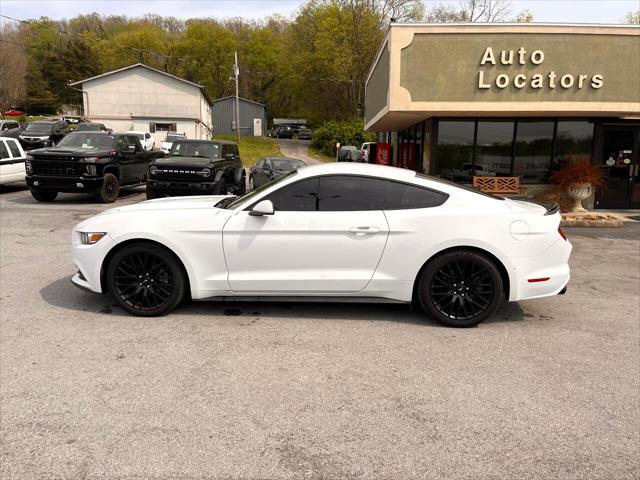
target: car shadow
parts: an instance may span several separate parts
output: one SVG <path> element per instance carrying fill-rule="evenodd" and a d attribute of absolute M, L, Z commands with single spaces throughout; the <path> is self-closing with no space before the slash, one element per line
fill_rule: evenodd
<path fill-rule="evenodd" d="M 245 301 L 207 301 L 185 302 L 173 311 L 170 316 L 182 317 L 187 316 L 222 316 L 254 318 L 258 316 L 265 318 L 290 318 L 316 320 L 346 320 L 385 321 L 447 328 L 428 318 L 420 309 L 404 304 L 321 302 Z M 127 316 L 130 315 L 119 307 L 111 295 L 94 294 L 80 290 L 72 284 L 69 277 L 64 277 L 51 283 L 40 290 L 41 298 L 50 305 L 74 311 Z M 503 302 L 494 315 L 483 323 L 517 322 L 531 316 L 524 313 L 519 304 Z M 139 317 L 130 316 L 134 319 Z"/>
<path fill-rule="evenodd" d="M 58 204 L 69 205 L 79 205 L 100 204 L 95 194 L 81 193 L 60 193 L 56 199 L 52 202 L 42 203 L 37 201 L 30 195 L 19 196 L 6 201 L 9 203 L 28 205 L 54 205 Z M 117 201 L 119 201 L 133 198 L 145 192 L 144 187 L 138 187 L 124 188 L 120 191 Z M 139 200 L 144 200 L 146 199 L 143 195 Z"/>

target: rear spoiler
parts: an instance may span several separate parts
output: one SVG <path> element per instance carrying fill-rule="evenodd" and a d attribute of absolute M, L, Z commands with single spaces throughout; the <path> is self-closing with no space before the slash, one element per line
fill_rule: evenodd
<path fill-rule="evenodd" d="M 559 212 L 560 210 L 558 203 L 553 201 L 545 202 L 529 198 L 518 198 L 519 201 L 523 201 L 536 204 L 542 206 L 547 210 L 545 215 L 552 215 Z"/>

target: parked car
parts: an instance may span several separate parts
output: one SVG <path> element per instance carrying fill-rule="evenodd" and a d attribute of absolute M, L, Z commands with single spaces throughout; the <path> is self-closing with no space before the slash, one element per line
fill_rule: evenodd
<path fill-rule="evenodd" d="M 337 162 L 361 162 L 362 160 L 360 151 L 357 147 L 353 146 L 342 146 L 338 149 L 337 156 Z"/>
<path fill-rule="evenodd" d="M 0 139 L 0 185 L 17 182 L 25 181 L 25 165 L 26 155 L 20 144 L 16 139 L 4 137 Z"/>
<path fill-rule="evenodd" d="M 302 127 L 298 129 L 298 139 L 305 140 L 311 140 L 312 138 L 312 133 L 311 129 Z"/>
<path fill-rule="evenodd" d="M 72 230 L 72 258 L 79 271 L 71 279 L 78 286 L 97 293 L 110 292 L 123 309 L 135 315 L 154 316 L 168 313 L 186 297 L 196 300 L 232 297 L 247 299 L 301 299 L 419 303 L 430 318 L 454 327 L 469 327 L 489 318 L 503 300 L 516 301 L 565 293 L 570 276 L 568 260 L 572 247 L 559 228 L 561 218 L 557 206 L 492 196 L 405 169 L 365 164 L 331 163 L 297 169 L 241 197 L 209 196 L 199 198 L 163 199 L 125 206 L 83 221 Z"/>
<path fill-rule="evenodd" d="M 54 147 L 30 151 L 26 163 L 26 180 L 32 195 L 37 201 L 50 202 L 57 198 L 58 192 L 77 193 L 95 193 L 101 202 L 110 203 L 117 199 L 121 187 L 143 184 L 146 179 L 149 162 L 163 153 L 159 152 L 148 152 L 144 150 L 137 136 L 126 134 L 108 134 L 100 132 L 75 132 L 68 135 Z"/>
<path fill-rule="evenodd" d="M 76 116 L 68 115 L 61 118 L 68 124 L 71 125 L 77 125 L 83 123 L 87 122 L 86 121 L 85 117 L 80 116 Z"/>
<path fill-rule="evenodd" d="M 259 187 L 273 180 L 307 165 L 304 161 L 298 159 L 275 157 L 266 157 L 261 159 L 250 169 L 249 178 L 249 190 Z"/>
<path fill-rule="evenodd" d="M 150 164 L 146 188 L 146 194 L 148 199 L 164 196 L 210 194 L 223 195 L 230 191 L 239 195 L 244 194 L 246 187 L 246 176 L 239 153 L 238 145 L 234 142 L 201 140 L 179 140 L 174 142 L 167 157 L 157 159 Z"/>
<path fill-rule="evenodd" d="M 360 150 L 362 160 L 364 163 L 368 163 L 372 160 L 376 160 L 371 158 L 372 154 L 375 150 L 376 142 L 366 142 L 361 145 Z M 373 163 L 375 162 L 370 162 Z"/>
<path fill-rule="evenodd" d="M 2 113 L 2 115 L 7 116 L 19 116 L 24 115 L 25 112 L 23 111 L 18 110 L 14 109 L 10 109 Z"/>
<path fill-rule="evenodd" d="M 104 124 L 100 123 L 94 123 L 87 122 L 83 123 L 78 123 L 74 130 L 76 132 L 83 132 L 87 131 L 98 132 L 112 133 L 112 130 L 107 128 Z"/>
<path fill-rule="evenodd" d="M 22 126 L 21 128 L 20 123 L 14 120 L 0 120 L 0 137 L 8 137 L 17 139 L 22 131 Z"/>
<path fill-rule="evenodd" d="M 149 132 L 135 131 L 127 131 L 126 134 L 134 135 L 137 136 L 144 149 L 148 151 L 155 149 L 155 139 Z"/>
<path fill-rule="evenodd" d="M 277 138 L 281 138 L 292 139 L 294 133 L 293 129 L 289 126 L 280 126 L 275 129 L 275 137 Z"/>
<path fill-rule="evenodd" d="M 164 140 L 161 144 L 161 149 L 165 154 L 169 154 L 171 147 L 175 141 L 181 140 L 185 140 L 187 136 L 183 133 L 179 133 L 173 132 L 167 134 Z"/>
<path fill-rule="evenodd" d="M 55 120 L 53 121 L 38 121 L 28 124 L 22 133 L 18 137 L 21 144 L 25 150 L 54 146 L 64 137 L 72 131 L 64 120 Z"/>

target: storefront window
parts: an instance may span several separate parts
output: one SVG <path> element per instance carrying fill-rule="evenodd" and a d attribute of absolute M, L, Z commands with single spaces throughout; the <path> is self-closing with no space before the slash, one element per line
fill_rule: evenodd
<path fill-rule="evenodd" d="M 515 153 L 513 175 L 520 176 L 521 183 L 544 183 L 548 179 L 552 150 L 554 125 L 554 121 L 543 121 L 539 122 L 531 121 L 518 121 L 517 125 Z"/>
<path fill-rule="evenodd" d="M 577 160 L 586 160 L 591 161 L 593 134 L 594 127 L 592 123 L 585 121 L 558 121 L 554 157 L 551 168 L 553 170 L 560 168 L 566 162 Z"/>
<path fill-rule="evenodd" d="M 440 121 L 438 124 L 438 136 L 436 148 L 436 169 L 434 174 L 443 178 L 462 181 L 471 181 L 471 167 L 472 163 L 475 125 L 475 121 Z"/>
<path fill-rule="evenodd" d="M 511 165 L 514 125 L 513 121 L 506 122 L 500 121 L 478 121 L 476 153 L 476 163 L 477 174 L 484 172 L 498 176 L 511 176 Z"/>

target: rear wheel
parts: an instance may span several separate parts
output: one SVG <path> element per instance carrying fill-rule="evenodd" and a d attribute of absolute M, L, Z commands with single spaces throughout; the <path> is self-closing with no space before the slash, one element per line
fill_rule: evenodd
<path fill-rule="evenodd" d="M 499 272 L 491 259 L 478 252 L 466 250 L 449 252 L 437 257 L 424 268 L 419 280 L 418 291 L 420 302 L 429 316 L 443 324 L 454 327 L 468 327 L 473 326 L 487 319 L 498 307 L 503 297 L 503 289 L 502 280 Z"/>
<path fill-rule="evenodd" d="M 116 201 L 118 197 L 120 187 L 118 179 L 114 174 L 110 173 L 106 173 L 104 176 L 104 180 L 102 185 L 98 193 L 98 197 L 101 202 L 106 203 L 112 203 Z"/>
<path fill-rule="evenodd" d="M 167 250 L 159 246 L 146 243 L 138 243 L 126 247 L 116 253 L 109 265 L 107 272 L 107 281 L 109 289 L 121 307 L 130 313 L 140 316 L 157 316 L 165 314 L 175 308 L 184 297 L 185 287 L 185 276 L 181 265 L 174 255 Z"/>
<path fill-rule="evenodd" d="M 31 190 L 31 194 L 34 199 L 40 202 L 50 202 L 54 201 L 58 194 L 58 192 L 54 191 L 47 191 Z"/>

